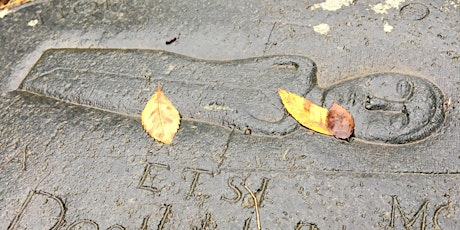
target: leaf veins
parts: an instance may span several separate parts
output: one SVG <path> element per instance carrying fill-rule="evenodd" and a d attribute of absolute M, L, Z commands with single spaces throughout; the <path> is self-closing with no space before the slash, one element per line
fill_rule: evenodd
<path fill-rule="evenodd" d="M 160 84 L 158 84 L 158 89 L 152 96 L 147 103 L 141 115 L 142 125 L 149 135 L 159 141 L 170 145 L 179 127 L 180 121 L 180 116 L 178 111 L 171 102 L 165 95 L 161 90 Z"/>

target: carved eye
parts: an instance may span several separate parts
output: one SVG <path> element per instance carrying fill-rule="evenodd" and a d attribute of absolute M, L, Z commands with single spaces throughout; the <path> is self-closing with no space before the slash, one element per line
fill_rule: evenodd
<path fill-rule="evenodd" d="M 397 83 L 397 87 L 396 90 L 401 99 L 407 99 L 411 97 L 413 92 L 413 83 L 410 82 L 406 80 L 401 80 Z"/>

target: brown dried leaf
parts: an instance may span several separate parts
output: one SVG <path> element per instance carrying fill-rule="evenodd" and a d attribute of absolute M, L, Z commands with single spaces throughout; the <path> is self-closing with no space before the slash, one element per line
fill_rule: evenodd
<path fill-rule="evenodd" d="M 337 138 L 342 139 L 347 139 L 352 135 L 354 128 L 354 120 L 352 116 L 349 112 L 349 111 L 344 108 L 341 106 L 335 103 L 334 102 L 328 112 L 326 121 L 328 130 Z"/>

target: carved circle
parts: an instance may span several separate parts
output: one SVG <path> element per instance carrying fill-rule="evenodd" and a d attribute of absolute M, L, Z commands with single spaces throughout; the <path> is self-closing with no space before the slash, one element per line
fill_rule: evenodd
<path fill-rule="evenodd" d="M 408 20 L 414 20 L 412 21 L 422 20 L 426 18 L 429 14 L 430 12 L 428 7 L 423 4 L 419 3 L 410 3 L 402 6 L 399 13 L 401 17 L 402 18 Z"/>
<path fill-rule="evenodd" d="M 97 10 L 98 6 L 98 3 L 94 1 L 81 0 L 74 3 L 74 4 L 72 7 L 72 9 L 75 14 L 79 14 L 88 15 L 93 13 Z"/>

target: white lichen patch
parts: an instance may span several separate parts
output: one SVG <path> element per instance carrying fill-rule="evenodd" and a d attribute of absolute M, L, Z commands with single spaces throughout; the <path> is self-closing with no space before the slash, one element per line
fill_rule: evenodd
<path fill-rule="evenodd" d="M 233 109 L 229 107 L 221 105 L 213 104 L 209 105 L 204 105 L 203 108 L 209 111 L 216 111 L 214 112 L 221 111 L 233 111 Z"/>
<path fill-rule="evenodd" d="M 318 33 L 322 35 L 326 35 L 328 34 L 330 30 L 330 26 L 328 24 L 322 23 L 321 24 L 314 26 L 313 25 L 313 30 L 317 33 Z"/>
<path fill-rule="evenodd" d="M 459 8 L 460 4 L 460 0 L 454 0 L 450 1 L 446 1 L 442 7 L 441 8 L 442 11 L 449 11 L 453 9 L 453 10 L 457 10 Z"/>
<path fill-rule="evenodd" d="M 406 0 L 386 0 L 383 4 L 381 3 L 371 6 L 371 9 L 375 12 L 381 14 L 386 14 L 388 9 L 395 8 L 399 8 L 400 4 L 404 2 Z"/>
<path fill-rule="evenodd" d="M 164 74 L 169 75 L 176 67 L 176 65 L 169 65 L 168 67 L 164 72 Z"/>
<path fill-rule="evenodd" d="M 38 24 L 38 20 L 36 19 L 34 20 L 32 20 L 28 22 L 28 26 L 33 27 L 37 25 Z"/>
<path fill-rule="evenodd" d="M 388 22 L 385 22 L 383 28 L 384 32 L 389 33 L 391 33 L 392 29 L 393 31 L 393 26 L 389 25 Z"/>
<path fill-rule="evenodd" d="M 344 6 L 348 6 L 352 4 L 353 2 L 353 0 L 326 0 L 326 1 L 321 3 L 315 4 L 309 9 L 314 10 L 315 10 L 319 8 L 329 11 L 335 11 L 343 7 Z"/>

